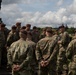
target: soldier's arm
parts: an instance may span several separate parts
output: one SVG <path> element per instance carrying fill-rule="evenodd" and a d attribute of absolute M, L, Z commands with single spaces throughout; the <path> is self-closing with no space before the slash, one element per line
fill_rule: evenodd
<path fill-rule="evenodd" d="M 8 65 L 10 65 L 10 66 L 13 64 L 12 55 L 13 57 L 12 53 L 14 48 L 13 47 L 13 43 L 7 51 L 7 55 Z"/>
<path fill-rule="evenodd" d="M 73 41 L 71 41 L 68 46 L 66 51 L 66 55 L 67 59 L 71 59 L 72 58 L 72 54 L 73 46 Z"/>
<path fill-rule="evenodd" d="M 55 58 L 57 58 L 57 55 L 59 51 L 59 46 L 57 45 L 55 45 L 55 48 L 54 48 L 52 53 L 47 61 L 49 61 L 49 62 Z"/>
<path fill-rule="evenodd" d="M 7 46 L 10 46 L 13 41 L 13 34 L 9 34 L 7 38 Z"/>
<path fill-rule="evenodd" d="M 33 52 L 33 48 L 31 46 L 27 49 L 29 50 L 27 53 L 25 60 L 20 64 L 20 68 L 23 68 L 23 66 L 27 66 L 32 60 Z"/>
<path fill-rule="evenodd" d="M 36 59 L 39 63 L 42 59 L 41 53 L 39 45 L 39 43 L 37 43 L 35 52 L 36 58 Z"/>

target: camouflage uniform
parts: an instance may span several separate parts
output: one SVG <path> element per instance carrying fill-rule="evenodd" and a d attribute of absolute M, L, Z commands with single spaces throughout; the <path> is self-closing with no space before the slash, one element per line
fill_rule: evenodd
<path fill-rule="evenodd" d="M 75 54 L 76 56 L 76 50 L 75 52 L 76 48 L 76 39 L 75 39 L 71 41 L 68 46 L 66 52 L 66 56 L 70 61 L 72 59 Z"/>
<path fill-rule="evenodd" d="M 66 55 L 65 56 L 66 52 L 65 49 L 61 46 L 60 50 L 59 48 L 59 53 L 57 59 L 57 71 L 58 75 L 64 74 L 63 73 L 65 70 L 67 73 L 67 67 L 66 62 L 67 64 L 66 60 L 67 62 Z M 65 65 L 66 69 L 64 67 Z"/>
<path fill-rule="evenodd" d="M 70 61 L 68 68 L 69 66 L 69 70 L 68 75 L 76 75 L 76 55 L 75 54 L 71 63 Z"/>
<path fill-rule="evenodd" d="M 32 47 L 28 42 L 21 39 L 19 40 L 18 41 L 13 43 L 9 49 L 8 52 L 7 56 L 8 60 L 8 64 L 12 66 L 14 65 L 12 64 L 16 64 L 20 65 L 20 70 L 15 72 L 12 70 L 12 75 L 31 75 L 31 71 L 30 73 L 31 69 L 30 64 L 32 60 L 33 52 L 33 48 Z"/>
<path fill-rule="evenodd" d="M 39 40 L 39 34 L 36 30 L 36 32 L 32 32 L 32 39 L 36 44 Z"/>
<path fill-rule="evenodd" d="M 33 50 L 33 57 L 31 63 L 30 63 L 32 75 L 37 75 L 37 69 L 38 67 L 37 64 L 38 66 L 35 54 L 36 44 L 37 43 L 32 42 L 34 41 L 28 40 L 26 41 L 32 46 Z"/>
<path fill-rule="evenodd" d="M 52 47 L 54 46 L 52 46 L 54 42 L 54 40 L 53 42 L 51 37 L 46 37 L 42 39 L 37 43 L 36 50 L 36 57 L 38 61 L 39 65 L 39 70 L 38 75 L 56 75 L 56 56 L 57 58 L 56 54 L 57 56 L 57 51 L 58 47 L 55 45 L 53 50 Z M 42 61 L 42 60 L 50 62 L 49 63 L 47 66 L 43 67 L 40 65 L 40 61 Z"/>
<path fill-rule="evenodd" d="M 70 38 L 68 32 L 65 32 L 60 34 L 60 39 L 62 46 L 66 49 L 70 41 Z"/>
<path fill-rule="evenodd" d="M 9 46 L 14 42 L 18 40 L 18 35 L 17 37 L 16 31 L 14 34 L 11 30 L 7 38 L 7 46 Z"/>
<path fill-rule="evenodd" d="M 46 35 L 42 33 L 39 37 L 39 39 L 45 38 Z"/>
<path fill-rule="evenodd" d="M 66 61 L 68 60 L 66 59 L 66 49 L 70 40 L 69 36 L 67 32 L 61 33 L 59 36 L 60 37 L 60 41 L 62 42 L 59 44 L 59 54 L 58 54 L 58 58 L 57 58 L 57 72 L 58 72 L 58 75 L 61 75 L 65 70 L 67 74 L 67 62 Z M 66 67 L 64 68 L 64 66 Z M 66 69 L 65 69 L 66 68 Z"/>

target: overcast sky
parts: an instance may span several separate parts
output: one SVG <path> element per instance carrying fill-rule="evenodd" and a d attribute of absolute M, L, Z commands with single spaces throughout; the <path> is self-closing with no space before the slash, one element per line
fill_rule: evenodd
<path fill-rule="evenodd" d="M 2 3 L 2 7 L 0 13 L 0 17 L 2 17 L 3 22 L 7 24 L 7 26 L 11 26 L 15 24 L 15 23 L 19 21 L 23 23 L 21 24 L 24 25 L 27 23 L 31 23 L 33 27 L 34 25 L 39 27 L 40 25 L 40 27 L 49 26 L 56 27 L 60 26 L 61 23 L 63 23 L 67 24 L 70 28 L 71 26 L 76 27 L 76 0 L 3 0 Z"/>

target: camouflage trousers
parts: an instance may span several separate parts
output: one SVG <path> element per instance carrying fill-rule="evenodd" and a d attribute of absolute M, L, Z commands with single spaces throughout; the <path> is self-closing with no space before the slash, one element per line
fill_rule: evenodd
<path fill-rule="evenodd" d="M 56 68 L 57 72 L 57 75 L 67 75 L 68 71 L 67 64 L 66 64 L 62 62 L 63 63 L 57 63 L 57 70 Z"/>
<path fill-rule="evenodd" d="M 12 75 L 32 75 L 30 71 L 28 70 L 20 70 L 22 71 L 14 72 L 12 70 Z"/>
<path fill-rule="evenodd" d="M 41 67 L 39 64 L 39 68 L 38 75 L 56 75 L 56 64 L 52 63 L 47 66 L 45 67 Z"/>

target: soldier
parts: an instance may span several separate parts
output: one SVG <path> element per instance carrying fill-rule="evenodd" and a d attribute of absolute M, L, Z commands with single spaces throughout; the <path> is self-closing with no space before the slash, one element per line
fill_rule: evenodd
<path fill-rule="evenodd" d="M 39 37 L 39 39 L 41 39 L 45 37 L 46 36 L 45 32 L 46 34 L 46 28 L 43 28 L 42 32 Z"/>
<path fill-rule="evenodd" d="M 69 66 L 69 70 L 68 75 L 76 75 L 76 55 L 74 55 L 73 59 L 70 63 Z"/>
<path fill-rule="evenodd" d="M 19 34 L 21 27 L 21 22 L 17 22 L 16 25 L 17 29 L 16 30 L 18 38 L 19 41 L 20 36 L 19 38 Z"/>
<path fill-rule="evenodd" d="M 31 74 L 30 70 L 31 72 L 30 64 L 32 60 L 33 53 L 33 49 L 31 45 L 26 41 L 27 36 L 27 32 L 25 31 L 20 31 L 19 36 L 20 34 L 20 39 L 17 41 L 13 43 L 12 44 L 9 49 L 8 52 L 7 56 L 8 60 L 8 64 L 11 65 L 12 69 L 12 75 L 31 75 Z"/>
<path fill-rule="evenodd" d="M 18 40 L 18 37 L 16 31 L 16 27 L 17 26 L 13 25 L 10 32 L 9 33 L 7 40 L 7 47 L 11 47 L 9 46 L 14 42 Z"/>
<path fill-rule="evenodd" d="M 30 32 L 31 31 L 30 27 L 31 29 L 31 24 L 26 24 L 26 28 L 25 31 Z"/>
<path fill-rule="evenodd" d="M 36 44 L 36 43 L 32 41 L 32 36 L 31 32 L 29 32 L 27 33 L 27 37 L 28 37 L 26 41 L 32 46 L 33 50 L 33 57 L 31 63 L 30 62 L 31 67 L 31 71 L 32 75 L 37 75 L 37 66 L 38 68 L 37 63 L 35 54 Z"/>
<path fill-rule="evenodd" d="M 5 26 L 5 24 L 1 23 L 0 26 L 0 67 L 3 66 L 3 63 L 6 63 L 2 61 L 4 60 L 4 61 L 7 60 L 2 58 L 6 56 L 4 56 L 6 52 L 5 49 L 5 43 L 6 45 L 5 38 L 4 32 Z M 2 62 L 2 66 L 1 63 L 1 61 Z"/>
<path fill-rule="evenodd" d="M 66 71 L 66 75 L 67 74 L 67 70 L 64 68 L 65 64 L 67 69 L 67 64 L 66 60 L 67 62 L 66 55 L 66 49 L 68 45 L 70 40 L 69 36 L 67 32 L 65 32 L 65 27 L 63 25 L 59 27 L 60 36 L 59 34 L 59 36 L 60 38 L 58 42 L 59 46 L 59 52 L 57 60 L 57 71 L 58 75 L 60 75 L 64 73 L 64 71 Z M 65 70 L 64 70 L 64 69 L 65 69 Z"/>
<path fill-rule="evenodd" d="M 60 40 L 58 42 L 59 44 L 63 44 L 61 45 L 66 49 L 70 41 L 70 38 L 68 32 L 65 31 L 65 29 L 64 25 L 63 25 L 59 27 L 59 31 L 60 35 L 58 36 L 60 36 Z"/>
<path fill-rule="evenodd" d="M 38 62 L 39 68 L 38 75 L 56 75 L 56 65 L 57 51 L 58 48 L 55 42 L 55 45 L 53 44 L 54 42 L 52 38 L 53 33 L 51 29 L 49 28 L 47 28 L 46 33 L 46 37 L 42 39 L 37 43 L 36 50 L 36 58 Z"/>
<path fill-rule="evenodd" d="M 71 41 L 68 46 L 66 52 L 66 56 L 69 61 L 72 61 L 72 59 L 74 56 L 75 54 L 76 56 L 76 39 L 75 39 Z"/>
<path fill-rule="evenodd" d="M 39 40 L 39 33 L 36 26 L 34 26 L 32 32 L 32 42 L 33 40 L 36 44 Z"/>

